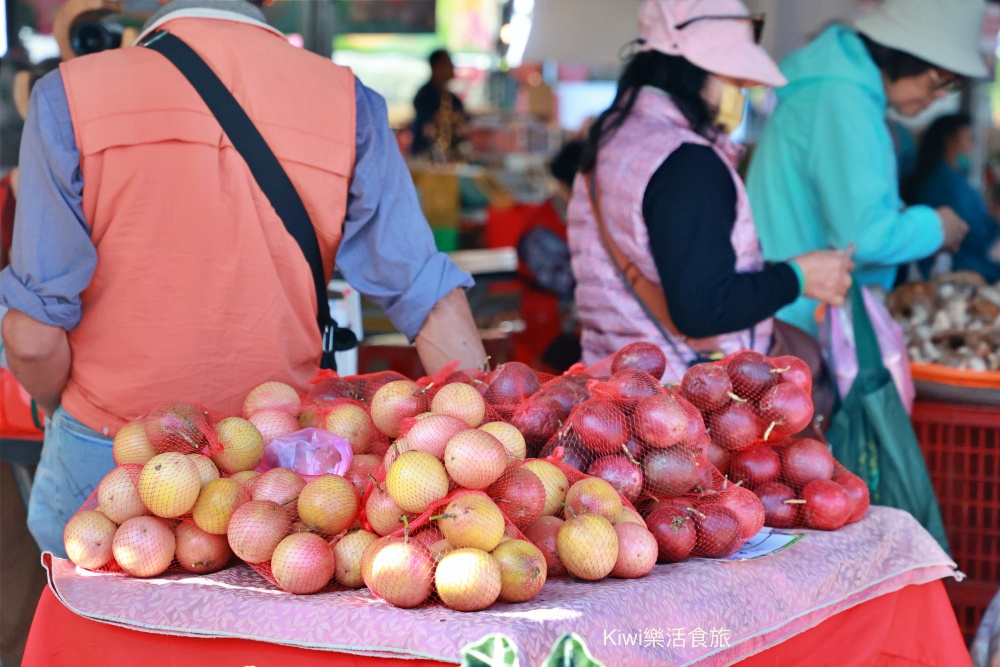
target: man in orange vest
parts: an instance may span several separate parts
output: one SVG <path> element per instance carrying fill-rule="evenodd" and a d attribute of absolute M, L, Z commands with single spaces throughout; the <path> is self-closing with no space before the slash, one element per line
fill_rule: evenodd
<path fill-rule="evenodd" d="M 166 58 L 150 49 L 130 47 L 69 60 L 35 86 L 22 142 L 19 203 L 10 265 L 1 275 L 0 304 L 8 309 L 1 326 L 11 370 L 51 418 L 29 505 L 29 527 L 41 547 L 62 556 L 62 527 L 113 464 L 110 438 L 127 422 L 165 400 L 183 400 L 235 415 L 249 389 L 266 380 L 279 380 L 304 390 L 318 366 L 322 347 L 317 321 L 316 293 L 308 263 L 243 160 L 191 84 Z M 407 170 L 388 125 L 384 101 L 343 68 L 294 46 L 265 22 L 258 0 L 171 0 L 150 18 L 139 39 L 156 30 L 167 30 L 194 49 L 237 99 L 279 160 L 305 205 L 318 239 L 326 278 L 336 265 L 353 287 L 381 306 L 396 327 L 413 341 L 428 373 L 456 358 L 464 369 L 482 365 L 485 354 L 463 291 L 473 280 L 436 249 Z"/>

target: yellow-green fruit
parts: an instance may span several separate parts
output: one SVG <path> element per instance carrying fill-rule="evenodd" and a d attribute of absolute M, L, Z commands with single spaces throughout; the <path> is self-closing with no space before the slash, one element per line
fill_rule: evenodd
<path fill-rule="evenodd" d="M 540 592 L 546 581 L 547 571 L 546 561 L 541 551 L 530 541 L 511 539 L 497 546 L 492 553 L 500 565 L 502 580 L 500 599 L 509 602 L 522 602 L 532 599 Z"/>
<path fill-rule="evenodd" d="M 335 578 L 338 583 L 346 588 L 355 589 L 362 588 L 364 584 L 361 571 L 361 562 L 365 549 L 378 539 L 378 535 L 364 530 L 357 530 L 347 534 L 334 545 L 333 549 L 336 560 Z"/>
<path fill-rule="evenodd" d="M 526 453 L 526 442 L 522 433 L 514 426 L 505 422 L 490 422 L 479 427 L 479 430 L 489 433 L 498 439 L 505 448 L 510 456 L 515 459 L 521 460 L 525 459 Z"/>
<path fill-rule="evenodd" d="M 201 479 L 196 464 L 185 455 L 175 452 L 167 452 L 153 457 L 143 468 L 139 478 L 138 486 L 139 496 L 150 511 L 158 516 L 167 518 L 178 517 L 190 511 L 197 500 L 201 487 Z"/>
<path fill-rule="evenodd" d="M 610 521 L 604 517 L 596 514 L 583 514 L 566 520 L 557 535 L 557 553 L 562 563 L 571 574 L 582 579 L 595 580 L 607 577 L 614 568 L 618 558 L 618 539 L 616 531 Z"/>
<path fill-rule="evenodd" d="M 353 485 L 341 476 L 329 474 L 310 481 L 299 493 L 297 506 L 300 519 L 307 525 L 316 528 L 321 534 L 335 535 L 347 529 L 357 517 L 360 505 Z"/>
<path fill-rule="evenodd" d="M 121 465 L 132 463 L 143 465 L 153 458 L 157 453 L 147 438 L 144 423 L 140 420 L 128 423 L 117 432 L 112 445 L 112 453 L 116 464 Z"/>
<path fill-rule="evenodd" d="M 529 460 L 523 466 L 537 475 L 545 488 L 545 504 L 542 515 L 553 516 L 559 513 L 562 509 L 569 486 L 568 480 L 563 472 L 552 463 L 541 460 Z"/>
<path fill-rule="evenodd" d="M 465 494 L 449 502 L 438 520 L 438 526 L 445 538 L 456 548 L 472 547 L 487 552 L 492 551 L 501 541 L 504 536 L 505 521 L 502 513 L 493 501 L 485 495 L 477 494 Z"/>
<path fill-rule="evenodd" d="M 502 578 L 500 565 L 492 555 L 481 550 L 473 548 L 460 548 L 448 553 L 438 562 L 435 572 L 435 584 L 436 590 L 443 603 L 450 608 L 459 611 L 473 611 L 485 609 L 494 603 L 499 596 L 502 588 Z"/>
<path fill-rule="evenodd" d="M 254 470 L 259 465 L 263 455 L 263 439 L 257 427 L 247 420 L 237 417 L 230 417 L 219 422 L 216 426 L 216 436 L 222 448 L 212 455 L 212 459 L 223 472 L 231 474 L 243 471 Z"/>
<path fill-rule="evenodd" d="M 422 513 L 435 501 L 447 496 L 449 484 L 444 465 L 434 455 L 421 451 L 408 451 L 400 455 L 389 467 L 386 478 L 386 489 L 398 506 L 406 512 Z"/>
<path fill-rule="evenodd" d="M 202 486 L 213 480 L 219 479 L 219 472 L 215 465 L 210 458 L 201 454 L 189 454 L 188 456 L 195 464 L 198 469 Z"/>
<path fill-rule="evenodd" d="M 197 526 L 207 533 L 218 535 L 226 534 L 230 518 L 235 510 L 250 500 L 250 495 L 240 483 L 232 478 L 211 480 L 202 489 L 192 511 L 194 521 Z"/>

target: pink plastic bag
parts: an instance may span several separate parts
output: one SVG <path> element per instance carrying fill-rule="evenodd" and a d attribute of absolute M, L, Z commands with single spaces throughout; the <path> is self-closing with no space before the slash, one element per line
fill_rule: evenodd
<path fill-rule="evenodd" d="M 264 454 L 262 462 L 257 471 L 262 472 L 278 467 L 289 468 L 303 475 L 314 476 L 328 474 L 344 475 L 352 464 L 353 454 L 351 444 L 345 439 L 333 433 L 319 429 L 310 427 L 276 438 L 264 447 Z"/>
<path fill-rule="evenodd" d="M 907 413 L 911 413 L 915 395 L 915 389 L 911 374 L 909 359 L 902 327 L 893 320 L 887 309 L 869 290 L 862 288 L 866 309 L 876 334 L 884 365 L 892 377 Z M 827 360 L 834 372 L 840 397 L 844 399 L 851 388 L 858 372 L 858 368 L 850 306 L 846 303 L 844 307 L 828 308 L 821 335 L 821 341 Z"/>

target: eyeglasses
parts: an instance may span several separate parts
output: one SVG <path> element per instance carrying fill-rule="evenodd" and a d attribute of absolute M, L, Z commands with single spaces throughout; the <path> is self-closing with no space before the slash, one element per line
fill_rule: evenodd
<path fill-rule="evenodd" d="M 928 70 L 934 91 L 944 90 L 950 93 L 954 93 L 962 91 L 967 86 L 967 79 L 963 77 L 947 71 L 936 68 L 932 68 Z"/>
<path fill-rule="evenodd" d="M 710 15 L 695 17 L 674 26 L 674 29 L 681 30 L 697 22 L 707 20 L 732 20 L 747 21 L 752 22 L 754 42 L 759 45 L 761 38 L 765 22 L 765 14 L 760 13 L 751 15 Z"/>

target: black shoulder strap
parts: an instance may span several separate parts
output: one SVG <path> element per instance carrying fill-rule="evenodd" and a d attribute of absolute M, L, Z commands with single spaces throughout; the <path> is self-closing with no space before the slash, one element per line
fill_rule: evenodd
<path fill-rule="evenodd" d="M 197 53 L 179 38 L 165 31 L 157 31 L 146 38 L 141 44 L 165 56 L 189 81 L 205 102 L 236 149 L 243 157 L 255 179 L 289 232 L 299 245 L 310 267 L 315 287 L 318 306 L 317 320 L 323 339 L 323 359 L 320 367 L 335 369 L 334 349 L 350 349 L 354 345 L 335 345 L 336 326 L 331 316 L 319 245 L 314 228 L 305 207 L 292 182 L 258 130 L 239 103 L 218 77 Z"/>

